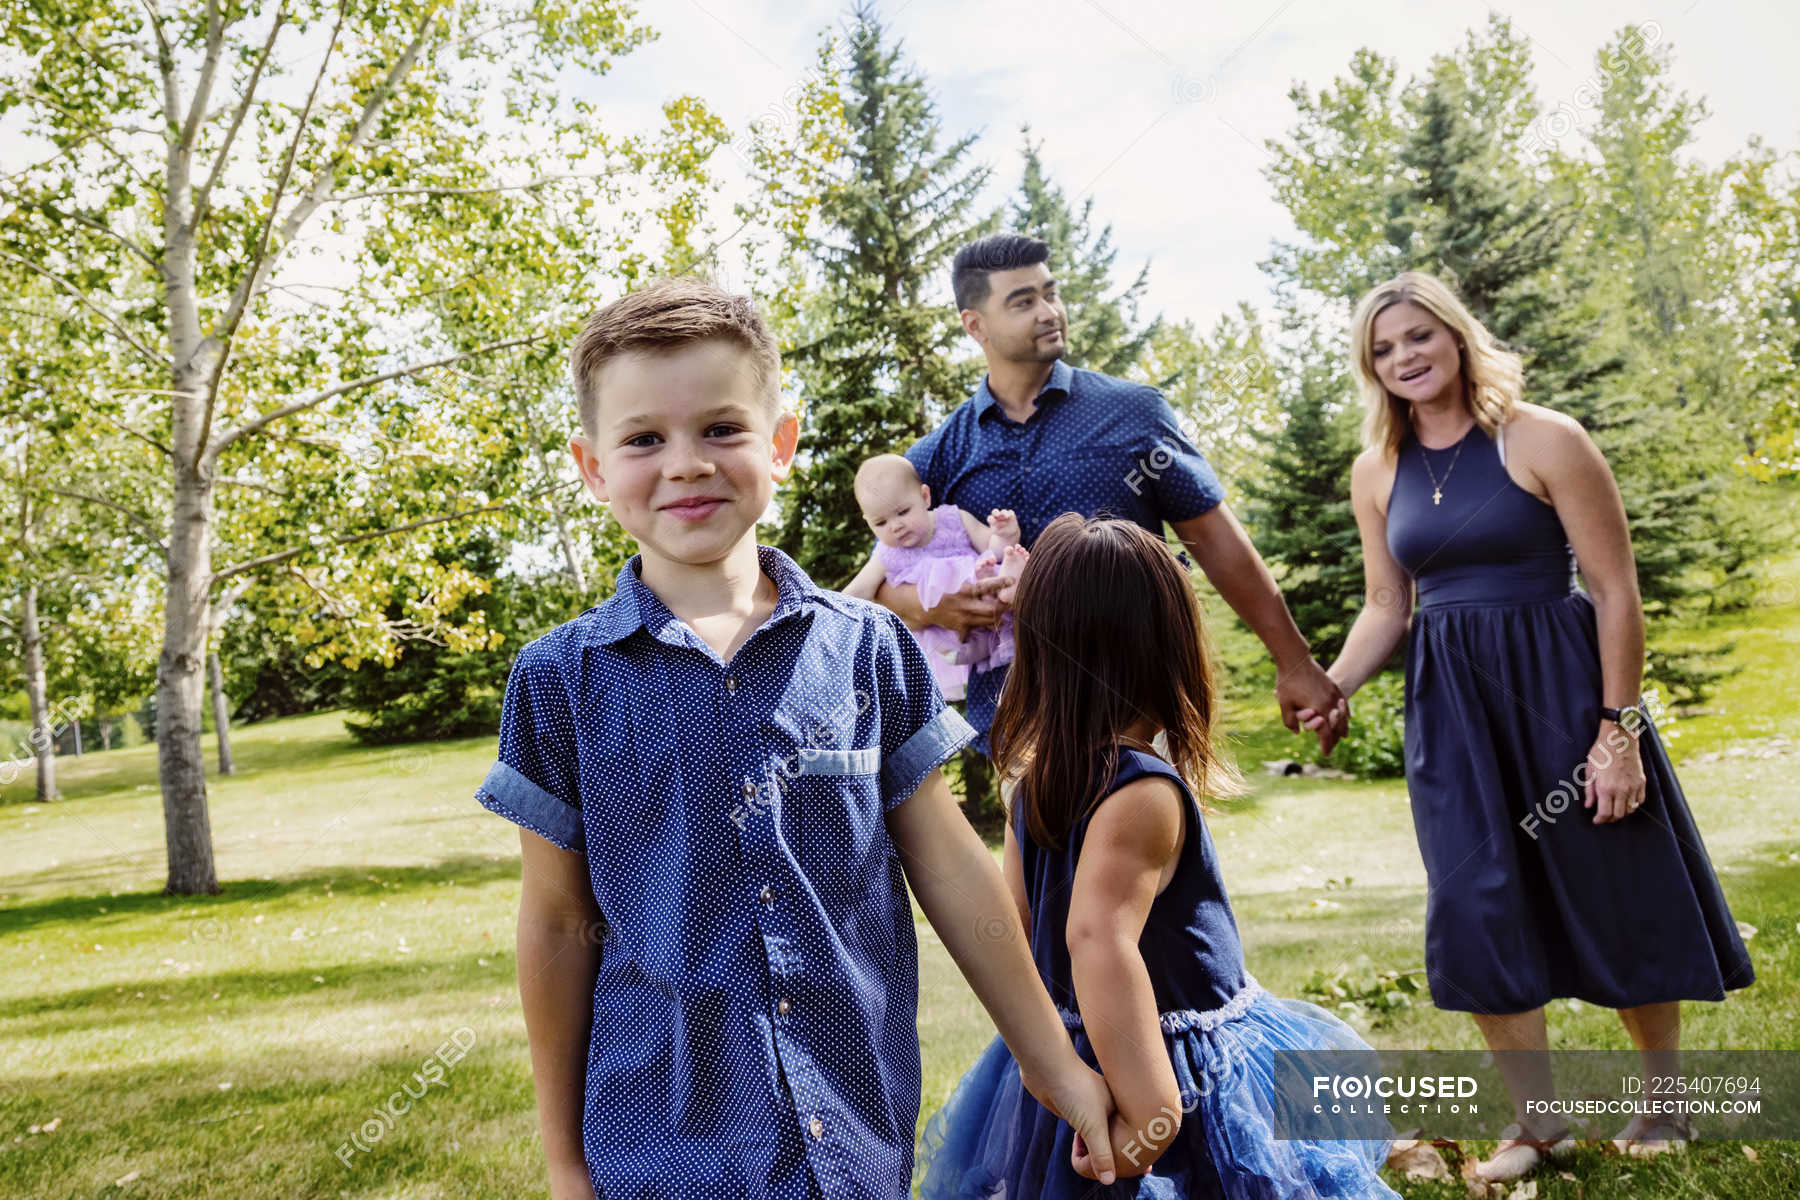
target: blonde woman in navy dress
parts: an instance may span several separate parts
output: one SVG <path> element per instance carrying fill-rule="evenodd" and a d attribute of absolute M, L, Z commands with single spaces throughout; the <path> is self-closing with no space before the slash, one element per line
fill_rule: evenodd
<path fill-rule="evenodd" d="M 1437 278 L 1410 272 L 1370 291 L 1352 316 L 1352 362 L 1366 406 L 1365 444 L 1352 472 L 1352 495 L 1365 561 L 1367 600 L 1330 674 L 1348 698 L 1406 642 L 1406 779 L 1429 883 L 1425 963 L 1436 1006 L 1471 1013 L 1492 1050 L 1547 1050 L 1545 1003 L 1565 996 L 1616 1009 L 1650 1074 L 1674 1073 L 1683 1000 L 1715 1000 L 1753 980 L 1752 969 L 1671 766 L 1640 701 L 1644 624 L 1625 512 L 1608 464 L 1576 420 L 1522 399 L 1522 368 Z M 1560 1116 L 1524 1116 L 1526 1101 L 1555 1096 L 1547 1055 L 1512 1055 L 1502 1065 L 1519 1120 L 1479 1172 L 1491 1180 L 1518 1178 L 1572 1145 Z M 1622 1148 L 1649 1154 L 1684 1145 L 1692 1130 L 1668 1116 L 1638 1116 L 1619 1135 Z"/>

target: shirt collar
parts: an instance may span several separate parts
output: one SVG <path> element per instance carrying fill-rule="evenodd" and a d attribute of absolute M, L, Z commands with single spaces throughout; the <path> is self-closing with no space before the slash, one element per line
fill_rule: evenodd
<path fill-rule="evenodd" d="M 1074 370 L 1065 360 L 1059 359 L 1052 364 L 1051 372 L 1036 398 L 1040 401 L 1049 398 L 1054 394 L 1066 397 L 1070 394 Z M 998 402 L 990 390 L 988 377 L 984 375 L 974 395 L 975 413 L 977 422 L 985 417 L 997 406 Z"/>
<path fill-rule="evenodd" d="M 640 578 L 641 553 L 632 557 L 619 571 L 613 597 L 592 611 L 593 617 L 583 642 L 588 645 L 609 645 L 623 640 L 643 628 L 655 636 L 672 623 L 680 621 Z M 819 587 L 788 555 L 773 547 L 757 545 L 760 570 L 774 581 L 778 590 L 777 604 L 765 623 L 772 623 L 813 604 L 822 604 L 838 612 L 853 616 L 847 598 Z"/>

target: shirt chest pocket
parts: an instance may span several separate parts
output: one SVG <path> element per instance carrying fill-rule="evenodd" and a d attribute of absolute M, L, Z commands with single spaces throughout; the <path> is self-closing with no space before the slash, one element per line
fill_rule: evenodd
<path fill-rule="evenodd" d="M 886 831 L 880 786 L 881 754 L 879 746 L 856 749 L 804 749 L 796 755 L 796 768 L 783 803 L 783 833 L 802 871 L 822 900 L 831 905 L 854 903 L 873 889 L 884 887 L 891 845 Z"/>

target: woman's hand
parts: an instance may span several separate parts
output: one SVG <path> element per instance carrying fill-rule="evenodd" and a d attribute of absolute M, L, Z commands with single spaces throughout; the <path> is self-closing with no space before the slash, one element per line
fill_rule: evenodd
<path fill-rule="evenodd" d="M 1595 809 L 1594 824 L 1603 824 L 1629 817 L 1642 803 L 1646 793 L 1646 779 L 1636 738 L 1608 720 L 1602 724 L 1602 731 L 1587 754 L 1584 808 Z"/>

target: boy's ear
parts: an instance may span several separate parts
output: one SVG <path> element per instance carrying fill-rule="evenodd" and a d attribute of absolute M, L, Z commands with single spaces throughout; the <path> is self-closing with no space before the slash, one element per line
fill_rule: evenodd
<path fill-rule="evenodd" d="M 776 483 L 784 481 L 790 471 L 797 448 L 799 428 L 797 418 L 792 412 L 781 412 L 772 435 L 773 448 L 772 467 L 772 477 Z"/>
<path fill-rule="evenodd" d="M 600 463 L 585 435 L 576 435 L 571 438 L 569 445 L 579 472 L 589 492 L 602 503 L 610 502 L 606 484 L 600 473 Z"/>

